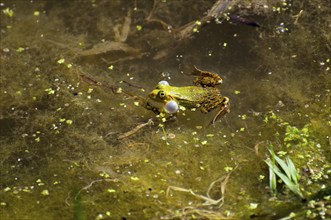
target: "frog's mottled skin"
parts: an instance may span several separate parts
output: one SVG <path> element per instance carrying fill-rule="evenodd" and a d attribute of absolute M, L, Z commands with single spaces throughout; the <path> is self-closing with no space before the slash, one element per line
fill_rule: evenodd
<path fill-rule="evenodd" d="M 167 85 L 159 84 L 150 92 L 146 101 L 146 108 L 150 109 L 157 113 L 164 112 L 164 106 L 168 101 L 173 100 L 184 107 L 193 108 L 197 107 L 201 109 L 202 112 L 206 113 L 216 108 L 220 108 L 213 120 L 213 123 L 220 117 L 229 112 L 229 98 L 222 96 L 219 89 L 214 86 L 222 83 L 222 79 L 217 74 L 205 71 L 200 70 L 196 67 L 194 72 L 198 75 L 194 81 L 197 86 L 192 86 L 178 87 Z"/>

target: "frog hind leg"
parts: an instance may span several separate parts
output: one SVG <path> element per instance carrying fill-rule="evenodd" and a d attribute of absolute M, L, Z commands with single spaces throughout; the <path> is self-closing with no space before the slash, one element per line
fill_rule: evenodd
<path fill-rule="evenodd" d="M 211 124 L 216 124 L 214 123 L 226 114 L 230 112 L 230 107 L 229 98 L 227 97 L 223 97 L 222 104 L 221 102 L 219 110 L 216 114 L 211 122 Z"/>
<path fill-rule="evenodd" d="M 221 84 L 223 80 L 222 79 L 218 74 L 206 71 L 201 70 L 194 66 L 194 73 L 192 74 L 197 75 L 197 76 L 194 81 L 195 86 L 196 85 L 199 85 L 205 87 L 214 87 L 217 85 Z"/>

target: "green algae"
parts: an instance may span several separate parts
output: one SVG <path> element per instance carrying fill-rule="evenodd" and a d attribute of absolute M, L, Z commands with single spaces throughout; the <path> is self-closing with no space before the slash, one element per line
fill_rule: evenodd
<path fill-rule="evenodd" d="M 18 1 L 6 4 L 0 8 L 11 13 L 1 13 L 0 90 L 1 165 L 0 206 L 2 219 L 158 219 L 228 218 L 243 219 L 249 218 L 272 219 L 294 216 L 298 219 L 330 217 L 329 179 L 331 171 L 330 128 L 330 34 L 327 30 L 331 14 L 326 1 L 298 4 L 270 3 L 268 11 L 265 7 L 248 8 L 249 4 L 243 0 L 245 7 L 239 14 L 262 16 L 261 25 L 265 27 L 257 30 L 240 24 L 211 24 L 195 33 L 195 39 L 185 41 L 174 50 L 175 56 L 166 56 L 158 62 L 147 56 L 123 60 L 126 52 L 99 54 L 83 58 L 78 54 L 105 40 L 110 41 L 114 38 L 113 25 L 121 23 L 128 10 L 134 7 L 131 3 L 119 1 L 94 1 L 84 4 L 78 2 L 64 3 L 31 3 Z M 144 86 L 147 92 L 163 77 L 179 85 L 186 85 L 194 78 L 187 73 L 193 65 L 209 68 L 225 77 L 222 92 L 230 97 L 232 112 L 214 126 L 207 127 L 205 122 L 210 121 L 212 114 L 184 111 L 173 121 L 147 126 L 133 136 L 119 141 L 116 137 L 155 116 L 150 112 L 135 104 L 133 99 L 122 94 L 114 94 L 111 89 L 84 82 L 80 75 L 85 73 L 97 81 L 112 85 L 123 79 Z M 307 202 L 303 203 L 285 187 L 279 184 L 277 198 L 273 197 L 268 187 L 268 168 L 264 162 L 267 157 L 270 143 L 280 158 L 291 157 L 301 177 L 299 183 Z M 152 8 L 152 2 L 143 6 L 138 1 L 127 43 L 153 55 L 174 40 L 163 30 L 142 22 Z M 158 16 L 177 27 L 197 18 L 214 3 L 210 2 L 203 6 L 191 1 L 173 3 L 161 3 Z M 216 182 L 207 196 L 215 200 L 224 197 L 222 204 L 204 204 L 200 196 L 206 196 L 211 184 L 230 173 L 226 185 Z M 166 194 L 169 187 L 182 190 Z M 171 17 L 176 9 L 183 12 Z M 190 11 L 186 10 L 188 4 L 192 6 Z"/>

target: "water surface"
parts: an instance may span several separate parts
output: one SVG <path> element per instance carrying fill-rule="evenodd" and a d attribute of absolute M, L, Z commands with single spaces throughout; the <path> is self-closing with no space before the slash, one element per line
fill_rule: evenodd
<path fill-rule="evenodd" d="M 303 3 L 288 1 L 272 1 L 234 2 L 232 8 L 224 11 L 241 18 L 230 20 L 223 16 L 202 26 L 197 25 L 180 40 L 176 34 L 183 25 L 201 19 L 213 5 L 215 1 L 111 1 L 1 1 L 1 49 L 0 53 L 1 77 L 0 126 L 1 130 L 0 167 L 1 174 L 0 197 L 1 219 L 241 219 L 278 219 L 289 216 L 298 219 L 314 218 L 323 219 L 331 218 L 330 191 L 331 156 L 330 135 L 331 120 L 330 115 L 330 31 L 331 11 L 328 0 Z M 120 87 L 125 91 L 145 97 L 160 80 L 167 80 L 171 85 L 180 86 L 192 85 L 195 77 L 191 74 L 194 66 L 217 73 L 225 79 L 220 88 L 223 95 L 230 98 L 231 112 L 211 126 L 207 126 L 216 111 L 205 114 L 195 111 L 180 111 L 175 120 L 163 122 L 153 112 L 138 106 L 134 98 L 124 94 L 115 94 L 112 90 Z M 299 186 L 305 198 L 294 194 L 284 183 L 278 182 L 277 193 L 272 193 L 269 184 L 269 170 L 265 161 L 270 155 L 268 149 L 272 147 L 282 160 L 287 155 L 291 158 L 300 177 Z M 155 124 L 146 126 L 127 138 L 118 140 L 119 136 L 150 120 Z M 256 22 L 261 27 L 252 27 L 249 22 Z M 144 91 L 120 81 L 144 88 Z M 172 25 L 165 31 L 164 24 Z"/>

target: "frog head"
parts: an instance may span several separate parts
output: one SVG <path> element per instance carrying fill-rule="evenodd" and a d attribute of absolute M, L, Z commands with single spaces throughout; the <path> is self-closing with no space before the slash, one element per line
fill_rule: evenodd
<path fill-rule="evenodd" d="M 177 112 L 178 108 L 178 103 L 174 97 L 170 95 L 171 86 L 170 86 L 168 82 L 164 81 L 160 81 L 156 87 L 148 94 L 148 97 L 147 102 L 149 106 L 159 112 L 164 112 L 164 111 L 171 114 Z"/>

